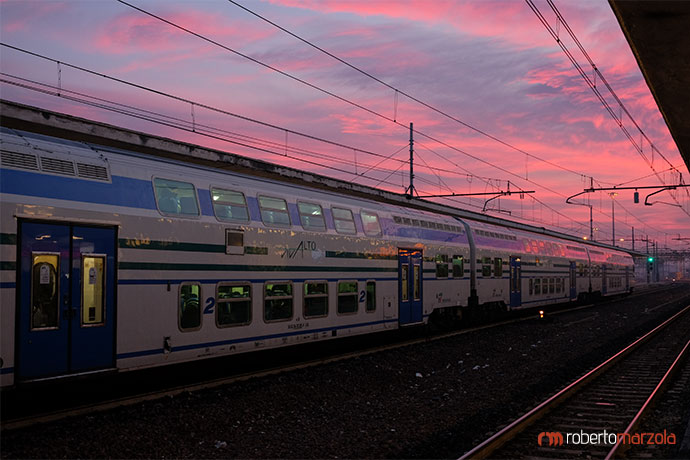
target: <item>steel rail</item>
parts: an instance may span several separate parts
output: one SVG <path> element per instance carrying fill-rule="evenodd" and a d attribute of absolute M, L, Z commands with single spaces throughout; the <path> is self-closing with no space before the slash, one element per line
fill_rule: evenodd
<path fill-rule="evenodd" d="M 637 414 L 622 434 L 630 434 L 638 425 L 641 419 L 648 409 L 652 406 L 654 401 L 661 393 L 662 388 L 666 385 L 670 378 L 678 368 L 678 364 L 684 357 L 690 348 L 690 340 L 689 340 L 671 365 Z M 616 443 L 609 452 L 605 458 L 605 460 L 610 460 L 619 453 L 624 451 L 628 446 L 622 443 L 623 438 L 619 436 Z"/>
<path fill-rule="evenodd" d="M 690 311 L 690 304 L 650 331 L 627 346 L 590 371 L 508 425 L 460 457 L 459 460 L 476 459 L 488 458 L 492 453 L 530 426 L 539 419 L 609 369 L 668 326 Z M 679 300 L 672 300 L 663 305 L 670 304 Z"/>

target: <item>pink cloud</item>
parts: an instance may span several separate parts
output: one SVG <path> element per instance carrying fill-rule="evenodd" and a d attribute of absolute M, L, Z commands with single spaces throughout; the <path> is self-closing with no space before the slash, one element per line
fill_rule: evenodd
<path fill-rule="evenodd" d="M 202 42 L 183 31 L 142 13 L 136 12 L 127 12 L 111 20 L 103 26 L 94 40 L 100 52 L 111 54 L 122 54 L 145 51 L 151 53 L 178 50 L 180 46 L 199 48 Z M 234 46 L 245 45 L 250 42 L 267 38 L 274 33 L 273 30 L 249 27 L 238 21 L 228 21 L 216 15 L 194 10 L 165 14 L 161 14 L 166 20 L 213 39 L 232 40 Z M 195 41 L 185 43 L 187 37 Z"/>

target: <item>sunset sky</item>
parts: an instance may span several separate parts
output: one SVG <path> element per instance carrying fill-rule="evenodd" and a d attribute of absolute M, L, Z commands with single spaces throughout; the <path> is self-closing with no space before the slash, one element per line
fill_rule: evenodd
<path fill-rule="evenodd" d="M 58 64 L 3 46 L 0 51 L 3 84 L 0 88 L 2 98 L 249 156 L 400 193 L 408 186 L 409 123 L 414 122 L 416 187 L 420 195 L 507 190 L 536 190 L 535 195 L 506 197 L 490 202 L 490 214 L 555 228 L 580 236 L 589 235 L 589 208 L 565 204 L 565 199 L 588 187 L 593 176 L 595 186 L 660 184 L 649 165 L 638 153 L 525 1 L 464 1 L 304 0 L 236 1 L 243 6 L 382 81 L 375 81 L 226 0 L 184 1 L 129 1 L 135 6 L 189 30 L 191 34 L 115 0 L 60 1 L 0 1 L 1 42 L 63 62 Z M 566 21 L 622 102 L 665 158 L 682 173 L 686 181 L 690 177 L 607 1 L 554 0 Z M 658 193 L 653 206 L 633 203 L 633 191 L 622 191 L 615 197 L 616 239 L 625 238 L 620 245 L 630 247 L 631 228 L 669 247 L 688 249 L 688 244 L 673 238 L 690 237 L 690 199 L 687 191 Z M 99 98 L 102 105 L 125 104 L 128 110 L 159 118 L 186 130 L 120 114 L 72 100 L 15 86 L 22 78 L 32 81 L 27 85 L 81 100 Z M 611 197 L 602 191 L 588 195 L 594 210 L 595 239 L 611 241 Z M 545 0 L 534 0 L 537 6 L 590 77 L 595 74 Z M 642 141 L 642 150 L 667 184 L 679 181 L 667 162 Z M 436 200 L 480 212 L 485 197 Z M 177 97 L 172 98 L 71 68 L 67 63 Z M 400 94 L 405 93 L 463 122 L 451 120 Z M 640 144 L 641 135 L 626 121 L 634 139 Z M 227 112 L 260 121 L 263 125 L 220 112 Z M 597 87 L 613 102 L 598 78 Z M 340 144 L 329 144 L 299 133 Z M 246 57 L 283 72 L 279 73 Z"/>

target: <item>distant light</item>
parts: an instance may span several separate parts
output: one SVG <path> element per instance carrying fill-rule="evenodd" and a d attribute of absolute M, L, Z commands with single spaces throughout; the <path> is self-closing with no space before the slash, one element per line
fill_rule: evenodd
<path fill-rule="evenodd" d="M 620 239 L 618 240 L 622 242 L 626 240 L 624 238 L 620 238 Z"/>
<path fill-rule="evenodd" d="M 588 237 L 586 236 L 583 237 L 584 240 L 588 240 Z"/>
<path fill-rule="evenodd" d="M 654 258 L 652 257 L 648 257 L 648 262 L 653 262 L 654 260 Z"/>
<path fill-rule="evenodd" d="M 544 310 L 539 310 L 540 319 L 543 319 L 544 318 L 544 314 L 545 314 Z"/>

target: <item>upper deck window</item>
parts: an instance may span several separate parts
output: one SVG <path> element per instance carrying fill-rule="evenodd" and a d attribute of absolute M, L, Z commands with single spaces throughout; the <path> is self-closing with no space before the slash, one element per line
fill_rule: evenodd
<path fill-rule="evenodd" d="M 376 214 L 364 211 L 361 211 L 361 216 L 364 230 L 365 234 L 372 236 L 377 236 L 382 234 L 381 228 L 378 217 Z"/>
<path fill-rule="evenodd" d="M 244 194 L 240 192 L 216 188 L 210 189 L 214 212 L 217 218 L 222 221 L 249 221 L 249 216 L 246 201 Z"/>
<path fill-rule="evenodd" d="M 270 226 L 281 226 L 286 227 L 291 225 L 291 224 L 286 201 L 283 199 L 264 196 L 259 196 L 258 199 L 263 223 Z"/>
<path fill-rule="evenodd" d="M 298 207 L 301 223 L 304 229 L 326 231 L 326 224 L 321 205 L 302 202 L 298 202 Z"/>
<path fill-rule="evenodd" d="M 199 216 L 199 209 L 195 189 L 192 183 L 158 178 L 154 178 L 153 182 L 158 208 L 162 214 L 170 214 L 186 216 Z"/>
<path fill-rule="evenodd" d="M 349 234 L 356 234 L 356 229 L 352 211 L 348 209 L 332 207 L 332 211 L 336 230 L 338 233 Z"/>

